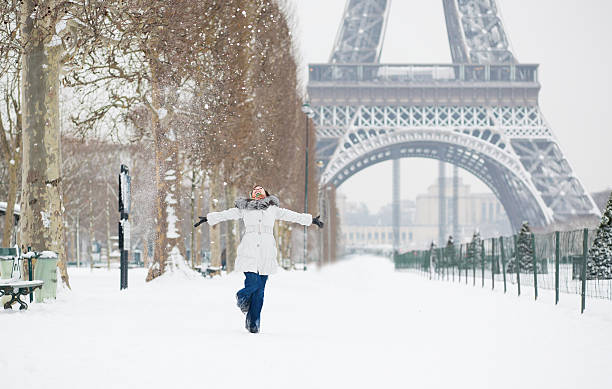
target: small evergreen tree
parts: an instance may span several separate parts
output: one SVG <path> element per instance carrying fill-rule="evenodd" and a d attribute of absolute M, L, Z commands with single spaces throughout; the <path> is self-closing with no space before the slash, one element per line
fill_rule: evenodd
<path fill-rule="evenodd" d="M 518 257 L 519 272 L 528 273 L 533 273 L 533 249 L 532 234 L 528 222 L 524 222 L 519 233 L 517 241 L 517 249 L 513 258 L 511 258 L 507 265 L 507 273 L 516 273 L 516 266 L 517 262 L 516 258 Z"/>
<path fill-rule="evenodd" d="M 448 266 L 452 267 L 456 265 L 456 251 L 454 243 L 454 240 L 452 236 L 449 236 L 446 247 L 445 248 L 445 258 L 446 256 Z"/>
<path fill-rule="evenodd" d="M 430 267 L 433 266 L 435 271 L 435 267 L 438 266 L 437 250 L 436 246 L 434 242 L 432 242 L 430 246 L 429 259 L 430 263 Z"/>
<path fill-rule="evenodd" d="M 587 279 L 612 279 L 612 192 L 609 199 L 601 221 L 596 233 L 596 236 L 592 246 L 589 251 L 587 266 Z"/>
<path fill-rule="evenodd" d="M 472 241 L 468 244 L 466 256 L 466 265 L 469 265 L 470 267 L 475 266 L 481 261 L 482 244 L 482 240 L 479 232 L 475 231 L 472 238 Z"/>

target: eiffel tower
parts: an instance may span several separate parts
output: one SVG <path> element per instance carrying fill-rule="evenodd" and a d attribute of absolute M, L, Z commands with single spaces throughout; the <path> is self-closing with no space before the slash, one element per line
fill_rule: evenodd
<path fill-rule="evenodd" d="M 463 168 L 482 180 L 495 194 L 503 206 L 513 229 L 518 232 L 523 221 L 529 221 L 532 226 L 542 227 L 554 222 L 562 223 L 579 218 L 599 217 L 599 210 L 566 159 L 539 107 L 538 64 L 520 64 L 510 49 L 495 0 L 442 0 L 452 60 L 452 64 L 383 64 L 379 62 L 391 0 L 348 0 L 328 64 L 309 64 L 308 93 L 317 130 L 317 157 L 323 168 L 320 185 L 333 185 L 337 187 L 354 174 L 374 164 L 387 160 L 394 160 L 394 214 L 398 215 L 399 191 L 399 159 L 410 157 L 431 158 Z M 394 217 L 394 248 L 398 243 L 399 223 Z"/>

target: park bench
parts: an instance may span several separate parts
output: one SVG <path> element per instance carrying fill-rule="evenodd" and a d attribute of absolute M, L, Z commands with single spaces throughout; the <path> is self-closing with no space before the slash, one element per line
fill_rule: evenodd
<path fill-rule="evenodd" d="M 4 296 L 10 296 L 10 300 L 6 301 L 3 305 L 4 309 L 12 309 L 13 303 L 19 303 L 21 311 L 29 307 L 20 297 L 30 295 L 37 289 L 42 287 L 44 282 L 40 280 L 35 280 L 25 281 L 20 279 L 20 275 L 21 271 L 19 262 L 20 256 L 18 255 L 17 248 L 0 248 L 0 261 L 1 271 L 4 276 L 8 275 L 8 278 L 0 279 L 0 299 Z M 17 276 L 13 277 L 16 272 Z"/>
<path fill-rule="evenodd" d="M 195 270 L 199 272 L 205 277 L 209 277 L 211 278 L 216 275 L 220 275 L 221 273 L 222 267 L 203 265 L 199 265 L 201 266 L 195 266 Z"/>
<path fill-rule="evenodd" d="M 21 300 L 21 296 L 26 296 L 34 292 L 35 289 L 42 287 L 43 281 L 38 280 L 26 281 L 11 279 L 4 280 L 0 280 L 0 297 L 5 296 L 11 296 L 11 299 L 4 304 L 4 309 L 12 309 L 12 305 L 16 302 L 20 304 L 20 310 L 24 310 L 28 308 L 28 304 Z"/>
<path fill-rule="evenodd" d="M 222 268 L 220 267 L 212 266 L 208 266 L 205 270 L 205 274 L 203 275 L 207 276 L 211 277 L 211 278 L 216 275 L 221 275 L 221 272 Z"/>

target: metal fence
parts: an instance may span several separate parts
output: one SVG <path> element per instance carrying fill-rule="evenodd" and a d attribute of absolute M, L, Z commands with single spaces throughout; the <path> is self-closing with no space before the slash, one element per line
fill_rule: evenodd
<path fill-rule="evenodd" d="M 446 280 L 481 286 L 490 285 L 493 289 L 502 287 L 504 292 L 514 291 L 519 295 L 533 292 L 535 298 L 538 299 L 538 290 L 545 289 L 555 290 L 555 303 L 559 303 L 560 293 L 569 293 L 581 295 L 581 312 L 585 311 L 586 297 L 612 300 L 612 280 L 595 278 L 587 275 L 588 253 L 595 237 L 595 230 L 586 229 L 573 231 L 557 232 L 540 235 L 531 234 L 530 243 L 532 247 L 531 263 L 527 265 L 522 261 L 517 259 L 518 243 L 518 235 L 481 240 L 480 248 L 475 250 L 472 242 L 451 247 L 436 248 L 432 250 L 414 251 L 394 255 L 395 270 L 406 269 L 422 273 L 431 279 Z"/>

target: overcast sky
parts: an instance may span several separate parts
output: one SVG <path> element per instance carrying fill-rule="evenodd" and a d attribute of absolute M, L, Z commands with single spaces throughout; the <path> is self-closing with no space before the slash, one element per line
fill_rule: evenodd
<path fill-rule="evenodd" d="M 540 106 L 574 172 L 590 192 L 612 188 L 612 135 L 609 110 L 612 105 L 612 80 L 610 74 L 612 66 L 612 24 L 608 16 L 612 14 L 612 2 L 605 0 L 497 0 L 506 31 L 518 62 L 540 64 L 539 76 L 542 87 L 540 94 Z M 385 39 L 381 62 L 394 63 L 451 63 L 443 11 L 442 0 L 393 0 Z M 298 25 L 297 35 L 305 70 L 308 63 L 327 62 L 338 28 L 346 0 L 294 0 Z M 338 191 L 346 194 L 349 201 L 365 201 L 373 212 L 391 201 L 391 161 L 387 161 L 361 171 L 340 186 Z M 424 191 L 437 178 L 437 161 L 411 158 L 402 160 L 402 198 L 413 198 Z M 463 170 L 460 174 L 472 185 L 473 191 L 487 191 L 486 186 Z"/>

